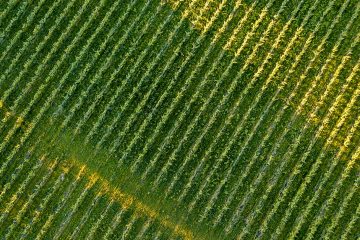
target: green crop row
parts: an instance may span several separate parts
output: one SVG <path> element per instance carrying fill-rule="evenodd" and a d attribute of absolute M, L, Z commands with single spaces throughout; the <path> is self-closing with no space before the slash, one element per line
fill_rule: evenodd
<path fill-rule="evenodd" d="M 14 0 L 0 6 L 0 96 L 1 106 L 0 147 L 1 205 L 0 228 L 7 238 L 18 236 L 34 238 L 88 238 L 122 238 L 151 238 L 163 231 L 164 239 L 178 236 L 169 229 L 122 208 L 96 194 L 99 186 L 87 187 L 85 181 L 56 180 L 52 170 L 45 173 L 43 166 L 27 156 L 34 150 L 60 158 L 68 152 L 75 152 L 82 163 L 99 172 L 113 185 L 124 184 L 130 192 L 167 216 L 174 215 L 175 221 L 190 227 L 196 236 L 232 239 L 267 238 L 281 239 L 356 238 L 357 213 L 352 212 L 359 204 L 357 191 L 359 128 L 359 3 L 350 0 L 312 1 L 260 1 L 223 0 L 215 1 L 189 0 L 176 2 L 131 0 L 126 1 L 106 0 L 97 1 L 45 0 L 32 2 Z M 19 221 L 29 215 L 38 198 L 49 208 L 34 217 L 19 236 Z M 50 189 L 47 178 L 53 179 L 54 195 L 43 194 Z M 22 209 L 18 199 L 27 191 L 27 202 Z M 18 219 L 11 225 L 10 218 Z M 49 207 L 50 201 L 57 201 Z"/>

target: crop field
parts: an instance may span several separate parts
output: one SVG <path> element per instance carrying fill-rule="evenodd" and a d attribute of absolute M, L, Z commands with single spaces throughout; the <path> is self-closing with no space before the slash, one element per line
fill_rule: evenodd
<path fill-rule="evenodd" d="M 247 239 L 316 239 L 337 240 L 360 239 L 360 1 L 353 0 L 47 0 L 0 0 L 0 239 L 157 239 L 202 239 L 206 240 Z"/>

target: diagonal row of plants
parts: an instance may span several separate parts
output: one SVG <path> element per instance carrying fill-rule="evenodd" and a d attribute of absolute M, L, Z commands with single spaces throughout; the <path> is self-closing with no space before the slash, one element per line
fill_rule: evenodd
<path fill-rule="evenodd" d="M 166 240 L 173 235 L 184 236 L 184 239 L 189 239 L 187 235 L 183 235 L 183 230 L 164 229 L 164 220 L 158 221 L 155 216 L 140 204 L 132 204 L 133 200 L 122 196 L 124 194 L 111 191 L 97 175 L 90 175 L 84 166 L 58 158 L 52 161 L 48 160 L 49 154 L 43 155 L 39 158 L 36 154 L 36 150 L 30 149 L 20 165 L 13 172 L 11 180 L 17 180 L 18 185 L 13 181 L 7 183 L 1 193 L 0 201 L 2 205 L 0 222 L 2 235 L 7 239 L 11 237 L 19 239 L 42 239 L 46 235 L 58 240 L 62 236 L 67 236 L 72 238 L 97 239 L 101 236 L 106 239 L 110 236 L 117 237 L 143 239 L 142 236 L 148 232 L 153 232 L 155 237 L 162 234 Z M 108 224 L 103 220 L 107 218 L 112 219 L 111 224 Z M 103 236 L 98 233 L 100 228 L 104 228 Z M 21 174 L 26 168 L 30 174 Z M 92 218 L 93 214 L 98 214 L 100 218 Z M 22 198 L 26 194 L 29 198 Z M 147 210 L 148 214 L 141 214 Z M 7 222 L 8 218 L 14 220 Z M 117 233 L 113 234 L 116 229 Z M 135 225 L 130 227 L 127 225 Z"/>
<path fill-rule="evenodd" d="M 98 151 L 107 148 L 109 159 L 118 159 L 117 167 L 126 169 L 152 185 L 153 191 L 165 189 L 166 197 L 175 200 L 192 214 L 185 221 L 191 222 L 195 219 L 232 236 L 238 235 L 243 238 L 256 234 L 265 238 L 271 235 L 277 238 L 303 236 L 312 237 L 324 235 L 328 238 L 334 234 L 342 234 L 341 224 L 347 226 L 343 234 L 354 234 L 355 228 L 351 218 L 343 219 L 350 209 L 349 204 L 358 204 L 356 194 L 357 184 L 351 185 L 358 171 L 358 135 L 359 54 L 357 50 L 359 43 L 359 5 L 351 1 L 338 2 L 304 1 L 255 1 L 249 4 L 238 1 L 207 2 L 199 11 L 199 20 L 204 16 L 211 3 L 216 9 L 199 31 L 191 27 L 187 18 L 200 1 L 182 1 L 172 8 L 159 2 L 131 1 L 127 2 L 109 1 L 91 2 L 59 1 L 39 1 L 33 6 L 27 6 L 28 2 L 10 2 L 1 14 L 2 43 L 0 92 L 2 101 L 30 125 L 24 132 L 11 116 L 4 116 L 0 126 L 0 134 L 6 140 L 1 142 L 0 150 L 3 160 L 0 173 L 11 170 L 13 161 L 22 162 L 20 158 L 36 139 L 48 135 L 41 125 L 51 118 L 60 133 L 64 130 L 74 129 L 74 139 L 78 136 Z M 337 205 L 345 210 L 335 219 L 329 218 L 335 211 Z M 313 197 L 310 189 L 316 193 Z"/>
<path fill-rule="evenodd" d="M 41 229 L 40 233 L 35 237 L 37 238 L 41 238 L 43 234 L 46 230 L 43 231 L 44 228 L 51 226 L 52 222 L 54 216 L 59 215 L 59 213 L 62 208 L 66 202 L 69 202 L 72 191 L 77 188 L 76 187 L 75 183 L 71 184 L 72 187 L 67 191 L 66 198 L 63 198 L 60 202 L 59 207 L 57 207 L 55 213 L 52 214 L 48 219 L 45 224 Z M 116 220 L 115 222 L 119 224 L 121 219 L 122 222 L 124 219 L 123 214 L 124 216 L 124 211 L 120 211 L 114 218 Z M 105 237 L 110 235 L 113 233 L 114 227 L 118 225 L 114 224 L 113 224 L 110 229 L 106 232 Z M 95 224 L 91 229 L 89 237 L 90 237 L 95 233 L 93 232 L 99 228 L 98 224 Z M 107 212 L 110 208 L 108 208 L 114 204 L 110 203 L 106 209 L 102 216 L 104 217 L 104 216 L 108 215 Z M 21 184 L 22 188 L 22 191 L 24 186 L 27 186 L 29 177 Z M 44 205 L 46 204 L 49 199 L 51 199 L 51 195 L 47 195 L 45 199 L 44 200 Z M 17 173 L 20 172 L 24 165 L 22 164 L 16 169 L 18 169 Z M 7 166 L 10 161 L 7 161 L 2 167 L 2 171 Z M 56 235 L 55 236 L 57 239 L 62 233 L 62 231 L 58 231 Z M 12 207 L 13 201 L 10 201 L 11 205 L 7 205 L 7 209 L 6 211 Z M 16 174 L 12 175 L 12 179 L 15 179 L 20 175 Z M 32 128 L 32 124 L 30 128 L 26 130 L 27 133 L 32 131 L 33 127 Z M 81 196 L 85 196 L 87 189 L 85 189 L 81 194 Z M 128 231 L 124 232 L 123 236 L 127 236 L 128 232 L 132 228 L 129 228 Z M 10 119 L 6 116 L 3 120 L 3 122 L 5 122 Z M 10 236 L 11 232 L 11 229 L 7 234 L 6 236 Z M 19 235 L 23 237 L 27 237 L 27 236 L 25 231 L 24 235 Z M 133 224 L 134 220 L 139 220 L 133 217 L 132 218 L 132 222 Z M 39 216 L 35 217 L 35 222 L 40 219 L 37 217 Z M 42 215 L 42 217 L 46 219 L 46 216 Z M 145 226 L 149 226 L 149 223 L 144 225 Z M 77 201 L 77 203 L 81 203 L 81 201 Z M 66 226 L 66 224 L 62 224 L 62 226 Z M 96 222 L 101 224 L 101 221 Z M 28 225 L 29 226 L 33 225 L 33 221 L 32 224 Z M 59 186 L 57 183 L 55 186 Z M 76 196 L 72 199 L 76 199 Z M 81 197 L 79 200 L 83 200 Z M 76 210 L 76 207 L 72 208 Z M 14 224 L 10 225 L 14 227 Z M 159 235 L 159 232 L 156 234 Z M 69 218 L 71 215 L 70 213 Z M 58 181 L 55 182 L 58 183 Z M 19 149 L 18 147 L 17 150 Z M 30 160 L 26 161 L 27 162 Z M 146 230 L 145 228 L 144 231 Z"/>

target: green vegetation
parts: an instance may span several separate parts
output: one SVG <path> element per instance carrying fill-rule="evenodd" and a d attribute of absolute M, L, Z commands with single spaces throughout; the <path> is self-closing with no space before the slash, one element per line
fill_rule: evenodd
<path fill-rule="evenodd" d="M 54 0 L 23 1 L 9 0 L 0 3 L 0 234 L 4 239 L 297 239 L 359 239 L 359 209 L 360 149 L 360 76 L 359 71 L 360 3 L 356 1 L 285 0 L 281 1 L 215 0 L 152 1 L 132 0 Z"/>

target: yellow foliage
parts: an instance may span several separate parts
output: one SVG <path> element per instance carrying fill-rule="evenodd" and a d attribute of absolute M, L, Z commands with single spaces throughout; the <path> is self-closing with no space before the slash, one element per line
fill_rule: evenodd
<path fill-rule="evenodd" d="M 16 126 L 19 127 L 23 124 L 24 120 L 21 116 L 19 116 L 16 121 Z"/>
<path fill-rule="evenodd" d="M 206 26 L 210 21 L 212 16 L 219 7 L 219 6 L 221 2 L 219 1 L 215 1 L 211 0 L 207 2 L 208 1 L 193 1 L 189 0 L 179 1 L 172 0 L 168 0 L 164 2 L 168 3 L 175 11 L 179 6 L 182 1 L 186 7 L 184 11 L 182 13 L 183 18 L 189 19 L 189 21 L 193 24 L 194 28 L 195 28 L 201 31 L 204 31 Z"/>
<path fill-rule="evenodd" d="M 8 110 L 5 114 L 5 118 L 1 121 L 6 122 L 7 120 L 7 119 L 13 114 L 9 111 Z"/>
<path fill-rule="evenodd" d="M 81 168 L 76 178 L 77 180 L 85 174 L 88 181 L 89 181 L 86 187 L 90 187 L 98 181 L 100 185 L 99 195 L 107 194 L 111 201 L 116 201 L 121 204 L 122 208 L 127 209 L 134 206 L 134 214 L 144 215 L 152 219 L 158 220 L 163 226 L 173 230 L 176 234 L 184 237 L 184 239 L 193 239 L 192 232 L 184 228 L 179 225 L 176 225 L 172 222 L 163 217 L 155 210 L 151 208 L 137 199 L 133 196 L 124 192 L 119 189 L 115 187 L 111 186 L 111 184 L 98 173 L 87 168 L 86 165 L 79 165 L 75 158 L 67 160 L 73 163 L 77 168 Z M 68 171 L 68 168 L 65 169 Z"/>
<path fill-rule="evenodd" d="M 48 167 L 51 171 L 52 170 L 56 167 L 57 163 L 57 160 L 54 160 L 56 161 L 52 161 L 49 165 Z"/>
<path fill-rule="evenodd" d="M 76 177 L 77 182 L 84 174 L 86 166 L 84 165 L 83 164 L 80 168 L 79 172 Z"/>
<path fill-rule="evenodd" d="M 61 168 L 64 173 L 68 173 L 70 169 L 68 166 L 62 165 Z"/>
<path fill-rule="evenodd" d="M 95 173 L 91 174 L 88 178 L 89 180 L 87 184 L 86 183 L 86 188 L 90 188 L 96 183 L 99 178 L 98 174 Z"/>

